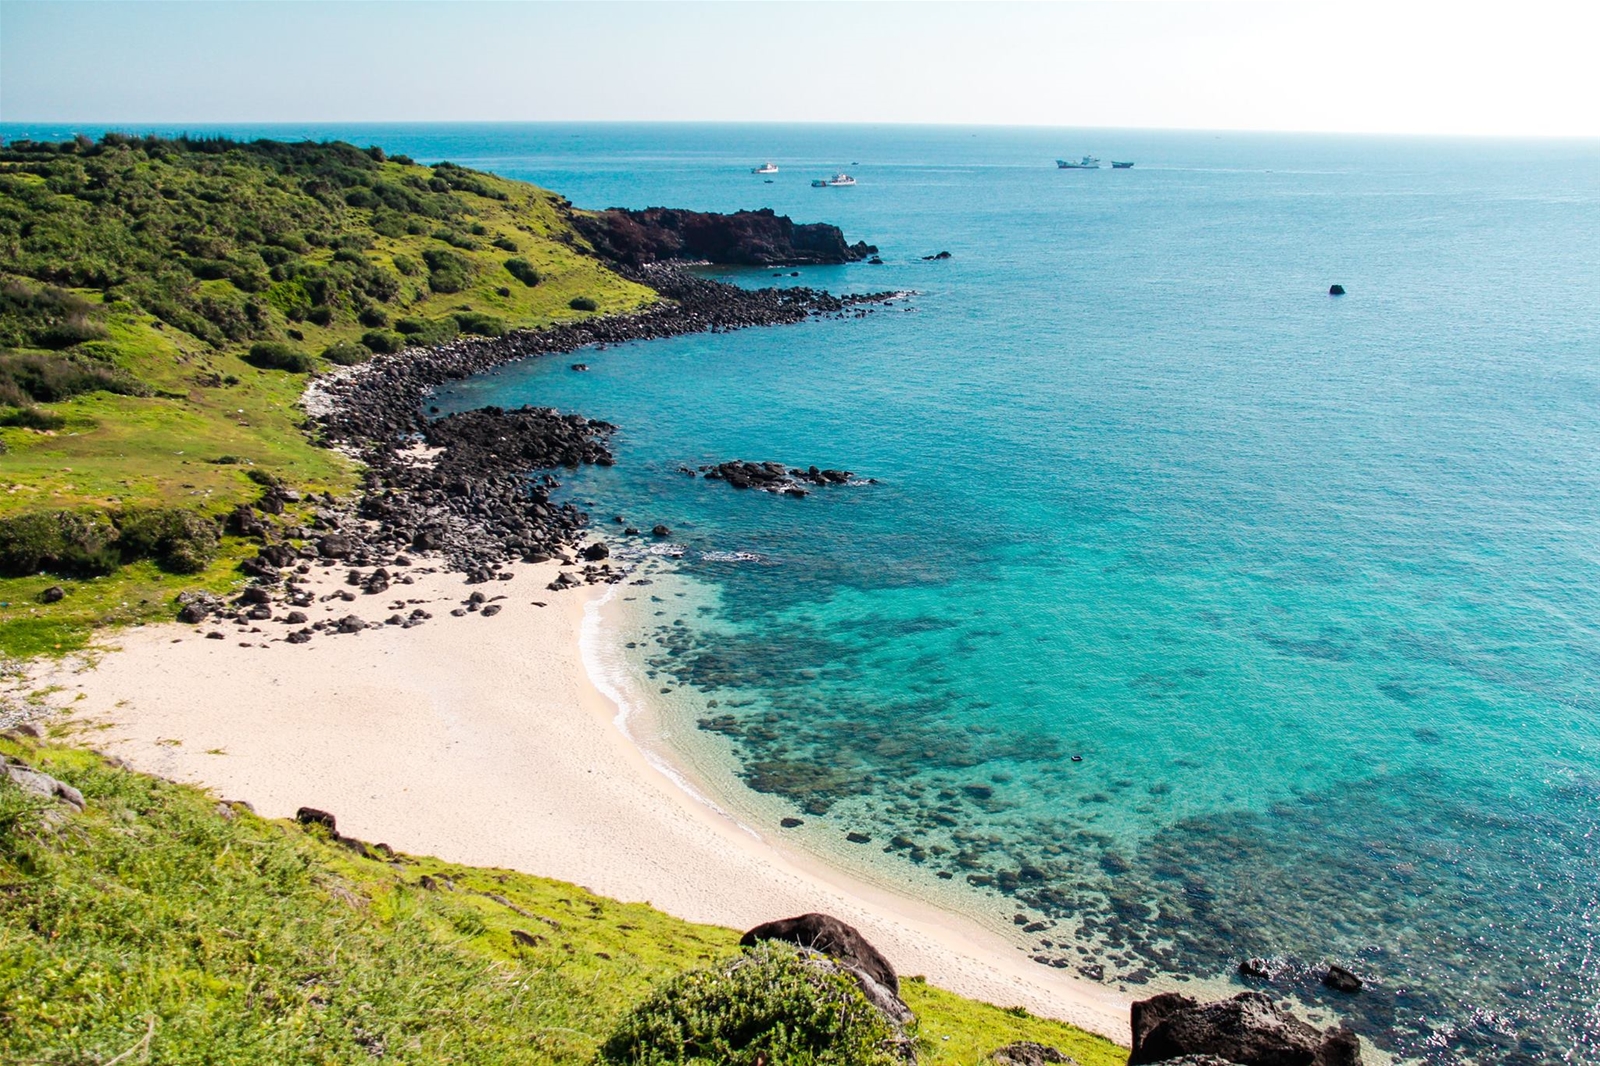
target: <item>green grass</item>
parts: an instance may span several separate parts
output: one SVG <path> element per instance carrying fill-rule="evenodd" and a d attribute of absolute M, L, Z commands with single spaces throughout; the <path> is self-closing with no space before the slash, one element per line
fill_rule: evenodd
<path fill-rule="evenodd" d="M 0 739 L 0 748 L 81 788 L 89 808 L 50 827 L 16 789 L 0 785 L 0 1062 L 100 1064 L 149 1040 L 147 1061 L 164 1064 L 371 1063 L 379 1050 L 387 1063 L 587 1063 L 627 1011 L 678 975 L 737 952 L 737 931 L 678 920 L 644 905 L 618 903 L 565 883 L 502 870 L 469 868 L 420 857 L 363 858 L 314 831 L 223 808 L 206 792 L 119 769 L 76 747 Z M 1121 1064 L 1127 1052 L 1070 1026 L 966 1000 L 912 978 L 902 988 L 917 1015 L 924 1063 L 974 1064 L 995 1047 L 1023 1038 L 1053 1044 L 1088 1066 Z"/>
<path fill-rule="evenodd" d="M 0 151 L 0 282 L 32 295 L 0 302 L 0 355 L 73 360 L 118 371 L 142 385 L 146 396 L 90 392 L 36 406 L 65 421 L 57 430 L 0 426 L 0 516 L 38 510 L 178 505 L 217 516 L 260 493 L 244 471 L 263 468 L 301 490 L 349 492 L 357 475 L 343 455 L 311 444 L 298 403 L 307 375 L 255 368 L 242 358 L 254 343 L 287 343 L 329 369 L 319 355 L 333 343 L 356 343 L 373 329 L 362 318 L 439 320 L 488 315 L 511 328 L 539 328 L 587 316 L 570 306 L 579 297 L 593 300 L 599 314 L 637 310 L 658 298 L 584 254 L 562 198 L 535 186 L 453 168 L 404 165 L 346 145 L 212 145 L 179 141 L 115 141 L 65 152 Z M 194 581 L 175 584 L 130 567 L 95 584 L 53 579 L 75 594 L 53 608 L 30 603 L 39 583 L 33 577 L 1 578 L 0 654 L 27 656 L 82 648 L 98 625 L 170 615 L 178 588 L 227 585 L 239 551 L 225 555 Z M 424 261 L 430 252 L 456 256 L 466 267 L 460 292 L 434 292 Z M 49 328 L 51 307 L 68 308 L 87 340 L 58 351 Z M 404 193 L 404 209 L 357 206 L 373 189 Z M 504 266 L 512 258 L 530 265 L 540 280 L 531 287 Z M 318 293 L 328 321 L 315 322 L 308 292 Z M 378 296 L 362 286 L 369 277 L 383 281 Z M 236 466 L 209 463 L 222 456 L 237 457 Z"/>

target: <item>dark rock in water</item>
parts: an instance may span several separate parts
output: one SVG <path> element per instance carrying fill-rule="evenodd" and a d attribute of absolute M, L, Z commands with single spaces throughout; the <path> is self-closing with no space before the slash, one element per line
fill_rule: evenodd
<path fill-rule="evenodd" d="M 64 588 L 58 585 L 53 585 L 43 590 L 38 596 L 39 603 L 48 604 L 52 604 L 58 602 L 64 598 L 66 594 Z"/>
<path fill-rule="evenodd" d="M 1332 284 L 1328 291 L 1330 296 L 1341 296 L 1345 294 L 1345 288 L 1340 284 Z"/>
<path fill-rule="evenodd" d="M 1274 969 L 1269 960 L 1259 957 L 1251 957 L 1239 963 L 1238 972 L 1241 976 L 1269 980 L 1274 977 Z"/>
<path fill-rule="evenodd" d="M 652 535 L 656 537 L 667 537 L 671 535 L 671 529 L 667 526 L 663 524 L 657 524 L 652 529 Z"/>
<path fill-rule="evenodd" d="M 851 831 L 846 834 L 847 841 L 859 844 L 871 843 L 871 836 L 857 831 Z"/>
<path fill-rule="evenodd" d="M 602 542 L 596 542 L 585 546 L 579 553 L 585 560 L 598 561 L 607 558 L 610 554 L 607 545 Z"/>
<path fill-rule="evenodd" d="M 897 974 L 890 962 L 853 927 L 831 916 L 818 913 L 809 913 L 800 916 L 762 924 L 745 933 L 740 942 L 741 946 L 750 947 L 764 940 L 781 941 L 819 952 L 840 963 L 855 973 L 865 977 L 898 999 L 899 986 Z"/>
<path fill-rule="evenodd" d="M 570 368 L 572 371 L 579 372 L 586 372 L 590 369 L 587 363 L 573 363 Z"/>
<path fill-rule="evenodd" d="M 884 261 L 880 256 L 874 255 L 867 260 L 867 263 L 871 265 L 883 265 Z"/>
<path fill-rule="evenodd" d="M 791 816 L 780 819 L 780 825 L 785 828 L 793 828 L 798 827 L 804 824 L 803 819 Z"/>
<path fill-rule="evenodd" d="M 1019 1041 L 997 1049 L 990 1054 L 989 1059 L 998 1066 L 1044 1066 L 1051 1064 L 1074 1063 L 1073 1059 L 1054 1047 L 1030 1041 Z"/>
<path fill-rule="evenodd" d="M 1335 964 L 1331 964 L 1321 980 L 1324 986 L 1346 993 L 1352 993 L 1359 992 L 1363 986 L 1363 980 L 1347 969 Z"/>
<path fill-rule="evenodd" d="M 639 211 L 613 208 L 594 215 L 573 215 L 570 220 L 601 256 L 634 267 L 665 260 L 697 261 L 758 266 L 849 263 L 862 260 L 878 251 L 866 243 L 847 244 L 840 228 L 825 223 L 799 224 L 768 209 L 720 214 L 656 208 Z"/>
<path fill-rule="evenodd" d="M 1179 993 L 1165 993 L 1131 1005 L 1132 1048 L 1128 1066 L 1164 1062 L 1190 1055 L 1213 1055 L 1243 1066 L 1360 1066 L 1362 1059 L 1356 1034 L 1342 1027 L 1321 1031 L 1276 1006 L 1271 997 L 1259 992 L 1243 992 L 1230 999 L 1203 1005 Z"/>
<path fill-rule="evenodd" d="M 952 258 L 952 254 L 948 251 L 943 250 L 938 253 L 931 255 L 923 256 L 922 259 L 926 261 L 947 260 Z"/>
<path fill-rule="evenodd" d="M 300 807 L 296 813 L 296 821 L 302 825 L 321 825 L 331 833 L 337 835 L 336 817 L 330 813 L 319 809 L 307 807 Z"/>

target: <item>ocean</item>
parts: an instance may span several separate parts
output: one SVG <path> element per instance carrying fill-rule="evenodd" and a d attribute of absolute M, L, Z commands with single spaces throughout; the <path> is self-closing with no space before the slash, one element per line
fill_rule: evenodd
<path fill-rule="evenodd" d="M 1004 930 L 1036 960 L 1132 991 L 1232 981 L 1243 958 L 1267 958 L 1276 990 L 1349 1023 L 1398 1058 L 1433 1063 L 1600 1062 L 1600 194 L 1600 144 L 943 127 L 465 125 L 233 128 L 238 135 L 338 137 L 541 183 L 585 207 L 761 208 L 836 225 L 881 249 L 883 265 L 710 272 L 736 282 L 912 293 L 867 315 L 586 351 L 587 374 L 544 359 L 457 384 L 435 398 L 446 411 L 492 403 L 549 405 L 618 423 L 616 467 L 579 470 L 565 484 L 618 554 L 644 565 L 605 605 L 603 639 L 645 731 L 710 795 L 760 830 Z M 743 491 L 679 472 L 734 458 L 847 469 L 860 481 L 795 498 Z M 1052 160 L 1088 153 L 1136 162 L 1127 170 L 1058 171 Z M 1354 996 L 1320 985 L 1327 963 L 1344 964 L 1367 982 Z M 858 178 L 853 189 L 809 186 L 839 169 Z M 670 538 L 624 536 L 663 523 Z"/>

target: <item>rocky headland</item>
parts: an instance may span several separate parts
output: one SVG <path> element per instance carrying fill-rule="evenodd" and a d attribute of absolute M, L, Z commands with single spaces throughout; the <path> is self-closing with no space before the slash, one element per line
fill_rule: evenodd
<path fill-rule="evenodd" d="M 876 254 L 879 249 L 864 242 L 847 243 L 839 227 L 824 223 L 799 224 L 768 209 L 719 214 L 654 207 L 639 211 L 616 208 L 590 215 L 573 216 L 574 226 L 602 256 L 623 266 L 636 267 L 667 260 L 705 261 L 718 264 L 760 266 L 828 265 L 862 261 Z"/>

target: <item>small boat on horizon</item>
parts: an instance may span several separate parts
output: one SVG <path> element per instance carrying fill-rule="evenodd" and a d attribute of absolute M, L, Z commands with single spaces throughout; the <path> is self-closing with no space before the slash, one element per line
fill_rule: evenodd
<path fill-rule="evenodd" d="M 1056 162 L 1059 169 L 1100 169 L 1100 160 L 1096 157 L 1085 155 L 1079 161 L 1075 162 L 1063 159 L 1057 159 Z"/>
<path fill-rule="evenodd" d="M 779 172 L 779 167 L 769 161 L 751 170 L 751 174 L 761 175 L 774 174 Z"/>
<path fill-rule="evenodd" d="M 845 187 L 857 185 L 856 179 L 846 173 L 836 173 L 831 179 L 814 179 L 811 184 L 813 188 L 836 187 Z"/>
<path fill-rule="evenodd" d="M 1134 162 L 1130 161 L 1112 161 L 1112 169 L 1130 169 L 1134 167 Z"/>

